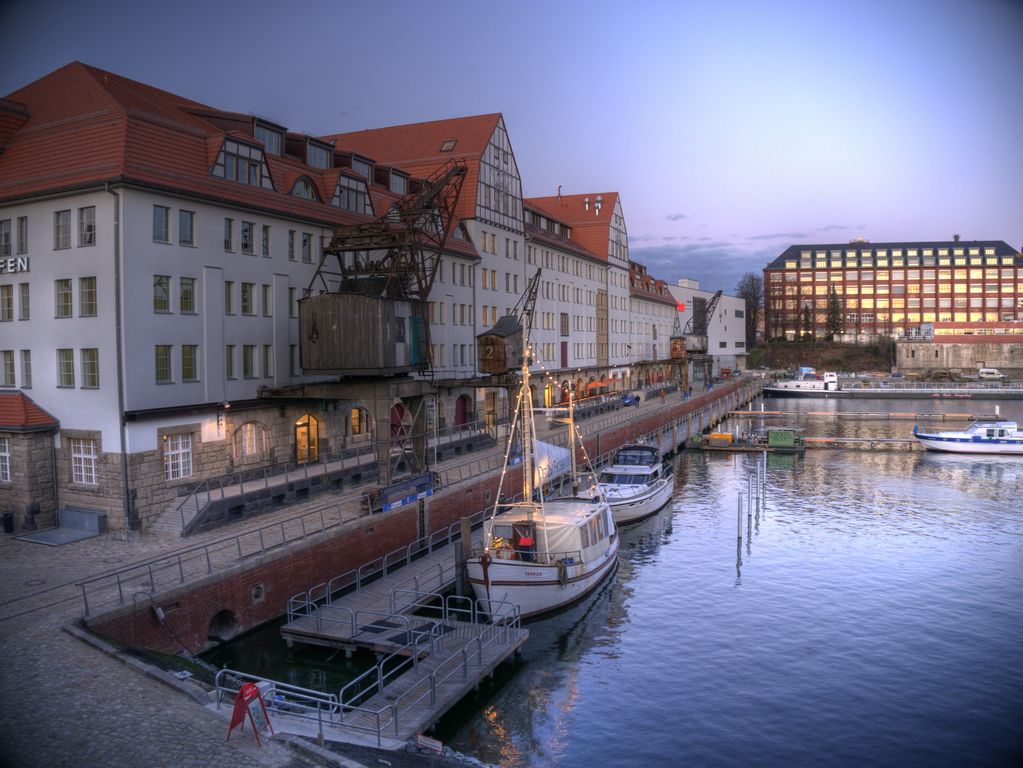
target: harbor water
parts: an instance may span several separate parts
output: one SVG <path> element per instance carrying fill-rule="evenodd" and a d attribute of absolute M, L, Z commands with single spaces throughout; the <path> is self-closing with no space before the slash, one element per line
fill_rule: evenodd
<path fill-rule="evenodd" d="M 623 531 L 618 569 L 594 594 L 563 612 L 529 623 L 530 637 L 517 664 L 508 664 L 442 719 L 434 734 L 456 750 L 489 764 L 519 767 L 664 766 L 1017 766 L 1023 759 L 1023 457 L 941 455 L 903 449 L 811 449 L 803 456 L 768 455 L 764 509 L 738 519 L 738 496 L 746 497 L 759 455 L 686 452 L 675 458 L 676 490 L 672 504 L 653 517 Z M 762 425 L 797 425 L 809 436 L 907 437 L 914 421 L 797 416 L 808 411 L 993 414 L 995 402 L 819 400 L 767 400 L 765 410 L 788 410 L 791 417 L 763 419 Z M 361 664 L 329 651 L 287 651 L 272 627 L 255 650 L 225 648 L 232 667 L 313 687 L 335 687 L 357 673 Z M 1023 404 L 1002 401 L 1001 416 L 1023 422 Z M 954 430 L 968 422 L 933 420 L 920 424 Z M 723 426 L 740 433 L 751 428 L 748 418 Z"/>

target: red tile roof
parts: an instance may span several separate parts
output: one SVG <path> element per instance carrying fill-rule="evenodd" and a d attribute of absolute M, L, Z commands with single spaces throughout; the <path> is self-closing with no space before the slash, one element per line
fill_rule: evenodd
<path fill-rule="evenodd" d="M 20 432 L 53 429 L 59 427 L 59 421 L 47 412 L 38 406 L 25 393 L 20 392 L 0 392 L 0 431 L 13 431 Z"/>
<path fill-rule="evenodd" d="M 548 197 L 529 198 L 527 203 L 546 215 L 569 225 L 572 229 L 572 239 L 606 263 L 610 240 L 610 228 L 613 212 L 618 199 L 618 193 L 613 192 L 571 195 L 560 195 Z M 596 208 L 595 202 L 598 196 L 602 198 L 599 212 Z M 586 198 L 590 199 L 588 209 L 585 204 Z"/>
<path fill-rule="evenodd" d="M 499 112 L 484 115 L 447 119 L 322 136 L 321 140 L 335 142 L 336 150 L 353 152 L 378 162 L 396 166 L 422 177 L 427 177 L 454 158 L 462 159 L 468 164 L 468 171 L 457 209 L 458 216 L 464 219 L 475 218 L 476 192 L 479 175 L 479 163 L 496 128 L 503 119 Z M 456 140 L 452 151 L 442 152 L 440 148 L 449 140 Z"/>

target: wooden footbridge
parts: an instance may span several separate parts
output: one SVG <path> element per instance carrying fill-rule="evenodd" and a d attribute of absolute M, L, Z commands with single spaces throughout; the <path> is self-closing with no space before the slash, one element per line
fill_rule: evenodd
<path fill-rule="evenodd" d="M 217 677 L 218 698 L 235 694 L 245 682 L 258 682 L 267 689 L 264 695 L 276 730 L 338 741 L 365 741 L 393 747 L 428 729 L 453 705 L 471 691 L 502 662 L 517 652 L 528 637 L 513 605 L 510 620 L 490 624 L 477 601 L 470 595 L 446 594 L 455 586 L 462 558 L 463 539 L 471 543 L 472 519 L 463 526 L 454 526 L 422 545 L 413 545 L 333 578 L 289 599 L 286 622 L 280 631 L 287 642 L 340 648 L 349 654 L 361 647 L 377 653 L 377 664 L 336 693 L 311 690 L 230 670 L 221 670 Z"/>

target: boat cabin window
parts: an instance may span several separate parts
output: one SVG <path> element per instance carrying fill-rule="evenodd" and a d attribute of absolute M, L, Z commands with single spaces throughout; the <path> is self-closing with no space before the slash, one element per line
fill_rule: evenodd
<path fill-rule="evenodd" d="M 619 474 L 605 471 L 601 474 L 599 482 L 607 484 L 627 485 L 634 484 L 641 485 L 646 483 L 646 477 L 643 475 Z"/>
<path fill-rule="evenodd" d="M 495 524 L 492 529 L 492 537 L 495 539 L 500 538 L 510 540 L 513 535 L 513 530 L 511 524 Z"/>
<path fill-rule="evenodd" d="M 650 462 L 652 457 L 649 452 L 636 450 L 631 451 L 623 450 L 618 453 L 616 459 L 616 463 L 622 465 L 644 465 Z"/>

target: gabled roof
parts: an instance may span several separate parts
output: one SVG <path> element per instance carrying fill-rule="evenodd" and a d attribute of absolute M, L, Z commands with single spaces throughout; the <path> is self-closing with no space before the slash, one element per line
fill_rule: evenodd
<path fill-rule="evenodd" d="M 0 392 L 0 431 L 19 432 L 44 431 L 57 428 L 60 424 L 57 419 L 37 405 L 27 396 L 22 392 Z"/>
<path fill-rule="evenodd" d="M 485 115 L 446 119 L 322 136 L 321 140 L 334 142 L 338 151 L 353 152 L 377 162 L 399 167 L 419 177 L 426 178 L 453 159 L 460 159 L 466 162 L 468 169 L 456 212 L 461 219 L 475 218 L 476 190 L 479 177 L 479 164 L 494 132 L 503 119 L 499 112 Z M 451 141 L 456 142 L 449 152 L 440 149 Z"/>
<path fill-rule="evenodd" d="M 606 263 L 607 259 L 603 258 L 579 245 L 573 239 L 559 233 L 555 233 L 531 223 L 529 217 L 526 215 L 525 226 L 525 231 L 528 237 L 537 242 L 544 243 L 554 248 L 586 258 Z M 524 209 L 527 213 L 532 210 L 550 219 L 558 220 L 536 207 L 531 205 L 524 201 Z"/>
<path fill-rule="evenodd" d="M 572 228 L 572 239 L 606 263 L 607 260 L 612 216 L 619 197 L 617 192 L 583 194 L 528 198 L 528 204 L 550 217 L 566 223 Z M 601 197 L 601 204 L 598 211 L 596 204 L 596 197 Z"/>
<path fill-rule="evenodd" d="M 267 210 L 328 225 L 365 221 L 366 217 L 291 195 L 288 181 L 298 177 L 285 171 L 297 165 L 315 181 L 322 178 L 322 172 L 292 159 L 266 156 L 276 190 L 268 190 L 211 176 L 210 170 L 228 136 L 259 145 L 244 129 L 254 117 L 221 111 L 157 88 L 74 62 L 10 94 L 7 101 L 21 104 L 28 117 L 12 134 L 0 157 L 0 200 L 10 200 L 97 184 L 126 182 L 176 191 L 226 203 Z"/>

